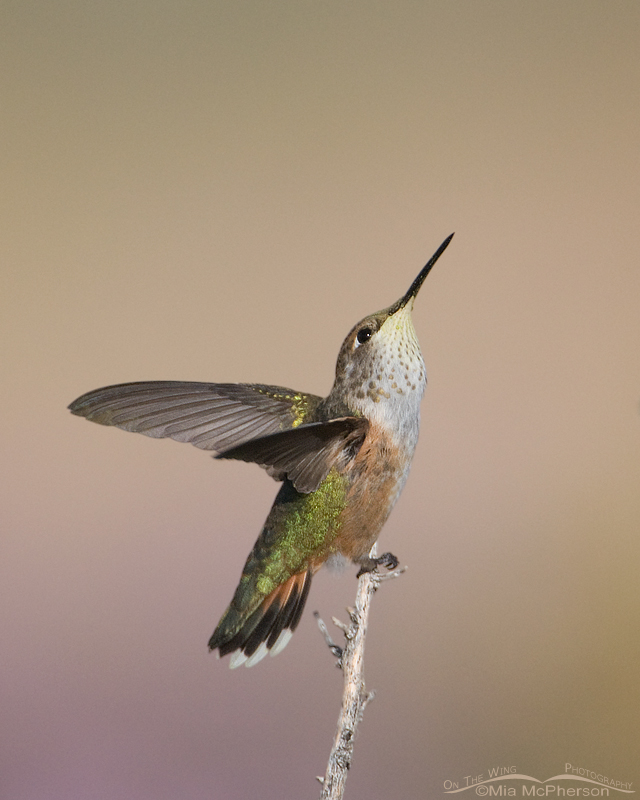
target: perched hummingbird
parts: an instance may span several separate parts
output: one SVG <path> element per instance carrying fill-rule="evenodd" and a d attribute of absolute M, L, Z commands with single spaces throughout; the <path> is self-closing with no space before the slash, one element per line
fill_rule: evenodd
<path fill-rule="evenodd" d="M 282 485 L 260 534 L 246 562 L 235 594 L 209 641 L 210 650 L 218 649 L 220 657 L 231 653 L 230 667 L 252 666 L 267 654 L 276 655 L 286 646 L 301 617 L 314 573 L 326 562 L 350 560 L 361 566 L 358 575 L 381 566 L 394 569 L 399 560 L 389 552 L 375 559 L 368 556 L 406 481 L 418 438 L 421 399 L 426 386 L 425 366 L 411 318 L 413 302 L 429 271 L 451 241 L 452 233 L 441 245 L 398 302 L 357 322 L 344 340 L 338 356 L 334 386 L 326 398 L 269 385 L 161 381 L 129 383 L 98 389 L 81 396 L 68 407 L 73 413 L 93 421 L 158 438 L 168 437 L 216 452 L 216 457 L 257 463 Z"/>

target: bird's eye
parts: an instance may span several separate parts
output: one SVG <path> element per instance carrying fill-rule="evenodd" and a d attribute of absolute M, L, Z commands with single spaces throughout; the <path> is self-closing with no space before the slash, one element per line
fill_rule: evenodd
<path fill-rule="evenodd" d="M 357 332 L 356 339 L 358 344 L 363 344 L 370 339 L 374 332 L 372 328 L 368 327 L 364 327 Z"/>

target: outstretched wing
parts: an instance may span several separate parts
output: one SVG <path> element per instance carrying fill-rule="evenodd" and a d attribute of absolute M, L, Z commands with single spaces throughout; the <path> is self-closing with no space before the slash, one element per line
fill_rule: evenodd
<path fill-rule="evenodd" d="M 221 452 L 238 446 L 250 440 L 295 428 L 315 409 L 321 400 L 318 396 L 296 392 L 287 388 L 257 384 L 221 384 L 169 381 L 155 381 L 122 384 L 97 389 L 82 396 L 69 405 L 71 412 L 100 424 L 110 425 L 156 438 L 168 438 L 190 443 L 202 449 Z"/>
<path fill-rule="evenodd" d="M 341 467 L 357 454 L 365 439 L 369 426 L 368 420 L 361 417 L 342 417 L 324 422 L 306 424 L 299 427 L 247 441 L 219 454 L 217 458 L 242 460 L 256 463 L 266 468 L 275 476 L 286 476 L 300 493 L 308 493 L 316 491 L 333 466 Z"/>

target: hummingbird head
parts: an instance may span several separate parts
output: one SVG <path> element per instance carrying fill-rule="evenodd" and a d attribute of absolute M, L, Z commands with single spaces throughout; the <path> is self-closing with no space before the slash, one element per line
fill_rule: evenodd
<path fill-rule="evenodd" d="M 361 413 L 370 420 L 377 420 L 384 425 L 394 424 L 401 425 L 403 418 L 419 421 L 419 404 L 426 386 L 426 370 L 411 317 L 414 301 L 427 275 L 453 237 L 452 233 L 443 243 L 414 280 L 409 289 L 397 302 L 387 308 L 365 317 L 353 327 L 342 344 L 336 366 L 336 376 L 331 396 L 342 399 L 350 409 Z"/>

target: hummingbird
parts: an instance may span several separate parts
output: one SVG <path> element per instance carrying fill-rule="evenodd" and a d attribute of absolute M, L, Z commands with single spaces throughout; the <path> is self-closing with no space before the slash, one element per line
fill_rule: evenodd
<path fill-rule="evenodd" d="M 451 241 L 453 234 L 446 238 L 398 302 L 361 320 L 350 331 L 339 350 L 333 387 L 325 398 L 273 385 L 163 381 L 137 382 L 108 386 L 84 394 L 68 406 L 70 411 L 91 421 L 158 438 L 169 438 L 215 452 L 214 458 L 255 462 L 282 485 L 255 544 L 247 559 L 233 597 L 207 645 L 221 657 L 231 654 L 230 667 L 253 666 L 269 653 L 276 656 L 287 645 L 300 620 L 314 574 L 326 563 L 337 565 L 351 561 L 360 566 L 358 575 L 382 567 L 394 569 L 399 561 L 391 552 L 374 559 L 369 554 L 407 479 L 418 438 L 421 400 L 426 386 L 426 371 L 411 315 L 416 296 L 431 269 Z"/>

